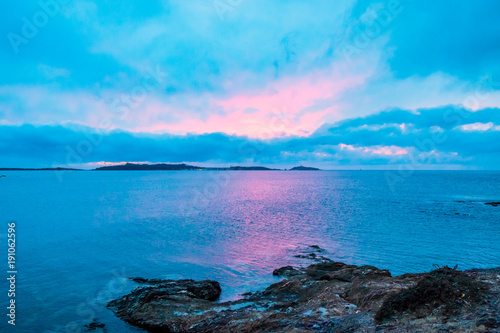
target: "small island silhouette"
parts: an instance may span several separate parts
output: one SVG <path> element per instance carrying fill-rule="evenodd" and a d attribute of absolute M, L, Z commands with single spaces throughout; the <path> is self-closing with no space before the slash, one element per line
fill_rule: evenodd
<path fill-rule="evenodd" d="M 129 171 L 150 170 L 213 170 L 217 171 L 222 170 L 257 170 L 262 171 L 281 170 L 279 169 L 273 169 L 265 167 L 259 166 L 247 166 L 249 167 L 242 166 L 220 167 L 203 167 L 184 164 L 167 164 L 163 163 L 159 164 L 147 164 L 128 163 L 119 165 L 100 167 L 93 170 L 95 171 L 108 171 L 125 170 Z"/>
<path fill-rule="evenodd" d="M 287 169 L 279 169 L 260 166 L 241 166 L 219 167 L 203 167 L 185 164 L 186 163 L 176 164 L 160 163 L 156 164 L 130 163 L 116 165 L 99 167 L 89 171 L 176 171 L 180 170 L 195 171 L 239 171 L 287 171 Z M 0 171 L 86 171 L 82 169 L 66 168 L 56 167 L 58 168 L 0 168 Z M 321 169 L 310 167 L 305 167 L 301 165 L 289 169 L 290 171 L 305 170 L 319 170 Z"/>
<path fill-rule="evenodd" d="M 301 166 L 294 167 L 289 170 L 293 171 L 320 171 L 320 169 L 312 167 L 307 167 L 300 165 Z"/>

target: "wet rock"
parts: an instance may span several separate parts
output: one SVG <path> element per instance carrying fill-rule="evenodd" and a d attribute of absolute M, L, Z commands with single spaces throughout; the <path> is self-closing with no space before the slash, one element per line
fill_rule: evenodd
<path fill-rule="evenodd" d="M 490 205 L 496 207 L 500 205 L 500 202 L 486 202 L 485 205 Z"/>
<path fill-rule="evenodd" d="M 313 260 L 317 258 L 317 255 L 314 253 L 311 253 L 307 254 L 302 254 L 296 255 L 293 257 L 307 259 L 311 259 Z"/>
<path fill-rule="evenodd" d="M 88 330 L 86 331 L 104 331 L 103 329 L 105 326 L 105 324 L 101 323 L 96 319 L 95 319 L 90 323 L 83 326 Z"/>
<path fill-rule="evenodd" d="M 315 252 L 324 252 L 326 251 L 319 246 L 317 245 L 310 245 L 309 248 L 310 249 Z"/>
<path fill-rule="evenodd" d="M 131 278 L 128 278 L 131 280 L 137 283 L 147 283 L 148 281 L 148 279 L 140 277 L 135 277 Z"/>
<path fill-rule="evenodd" d="M 319 256 L 315 253 L 311 253 L 307 254 L 301 254 L 295 255 L 293 256 L 297 258 L 313 260 L 317 262 L 331 262 L 332 260 L 328 258 L 323 256 Z"/>
<path fill-rule="evenodd" d="M 302 274 L 302 272 L 296 269 L 291 266 L 284 266 L 286 267 L 282 267 L 273 271 L 273 275 L 275 276 L 284 277 L 290 277 Z"/>
<path fill-rule="evenodd" d="M 320 263 L 311 265 L 304 270 L 305 273 L 311 277 L 315 279 L 319 279 L 331 272 L 334 272 L 339 270 L 346 266 L 346 264 L 339 262 L 322 262 L 324 263 Z"/>
<path fill-rule="evenodd" d="M 352 282 L 355 278 L 360 277 L 365 277 L 372 278 L 376 276 L 384 277 L 391 277 L 390 271 L 386 270 L 381 270 L 375 267 L 366 265 L 364 266 L 345 265 L 337 270 L 333 270 L 325 275 L 321 277 L 321 279 L 328 280 L 336 280 L 348 282 Z"/>
<path fill-rule="evenodd" d="M 220 303 L 212 302 L 220 295 L 220 287 L 216 281 L 170 280 L 148 280 L 129 294 L 109 303 L 108 307 L 121 319 L 152 332 L 376 332 L 493 332 L 499 328 L 500 269 L 480 269 L 464 271 L 443 267 L 429 273 L 409 274 L 392 277 L 388 271 L 371 266 L 357 266 L 336 262 L 320 262 L 301 269 L 286 266 L 274 271 L 275 275 L 289 277 L 263 290 L 246 294 L 244 299 Z"/>
<path fill-rule="evenodd" d="M 319 253 L 324 253 L 328 252 L 317 245 L 310 245 L 306 247 L 298 247 L 298 250 L 299 254 L 293 256 L 296 258 L 306 259 L 315 261 L 316 262 L 331 262 L 332 260 L 322 255 L 319 255 Z"/>
<path fill-rule="evenodd" d="M 219 283 L 215 281 L 207 280 L 202 281 L 186 280 L 163 280 L 163 283 L 155 284 L 142 287 L 138 287 L 129 294 L 108 303 L 108 307 L 121 319 L 131 324 L 151 331 L 180 332 L 186 332 L 188 322 L 182 317 L 190 316 L 207 311 L 214 311 L 213 302 L 219 298 L 221 291 Z"/>

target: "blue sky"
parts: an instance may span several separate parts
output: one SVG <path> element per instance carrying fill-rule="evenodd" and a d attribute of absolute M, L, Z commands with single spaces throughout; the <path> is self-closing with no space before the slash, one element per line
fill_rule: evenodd
<path fill-rule="evenodd" d="M 92 166 L 126 161 L 147 162 L 187 162 L 208 165 L 267 165 L 286 167 L 301 164 L 330 168 L 393 168 L 409 164 L 420 169 L 498 169 L 500 129 L 500 25 L 497 18 L 500 8 L 499 1 L 391 1 L 268 1 L 230 0 L 186 1 L 83 1 L 43 0 L 12 3 L 0 15 L 1 40 L 0 49 L 0 167 Z"/>

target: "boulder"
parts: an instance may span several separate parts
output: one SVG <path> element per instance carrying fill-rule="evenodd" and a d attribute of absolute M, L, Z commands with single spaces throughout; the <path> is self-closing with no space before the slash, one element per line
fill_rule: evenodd
<path fill-rule="evenodd" d="M 290 277 L 302 274 L 302 272 L 296 269 L 291 266 L 284 266 L 286 267 L 282 267 L 273 271 L 273 275 L 275 276 L 282 277 Z"/>

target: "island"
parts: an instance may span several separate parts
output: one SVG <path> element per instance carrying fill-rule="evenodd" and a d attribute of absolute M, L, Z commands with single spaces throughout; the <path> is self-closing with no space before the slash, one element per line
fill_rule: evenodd
<path fill-rule="evenodd" d="M 300 165 L 301 166 L 294 167 L 289 170 L 291 171 L 320 171 L 320 169 L 312 167 L 307 167 Z"/>
<path fill-rule="evenodd" d="M 110 166 L 100 167 L 93 170 L 96 171 L 132 171 L 155 170 L 197 170 L 220 171 L 242 171 L 246 170 L 267 171 L 274 171 L 280 169 L 273 169 L 265 167 L 259 166 L 247 166 L 215 167 L 203 167 L 184 164 L 166 164 L 162 163 L 158 164 L 149 164 L 129 163 L 123 164 Z"/>
<path fill-rule="evenodd" d="M 166 170 L 201 170 L 202 168 L 195 166 L 188 165 L 183 163 L 181 164 L 147 164 L 131 163 L 122 164 L 109 166 L 100 167 L 93 170 L 96 171 L 133 171 Z"/>
<path fill-rule="evenodd" d="M 228 170 L 247 171 L 257 170 L 255 171 L 282 171 L 279 169 L 275 169 L 266 167 L 256 166 L 245 167 L 243 166 L 232 166 L 227 169 L 224 170 Z"/>
<path fill-rule="evenodd" d="M 241 166 L 219 167 L 204 167 L 186 164 L 184 163 L 177 164 L 163 163 L 150 164 L 144 163 L 124 163 L 126 164 L 121 164 L 105 166 L 89 170 L 82 170 L 84 169 L 58 167 L 54 168 L 0 168 L 0 171 L 184 171 L 182 170 L 189 171 L 316 171 L 321 170 L 313 167 L 297 166 L 288 170 L 284 169 L 272 168 L 261 166 Z"/>

